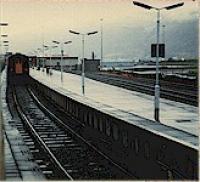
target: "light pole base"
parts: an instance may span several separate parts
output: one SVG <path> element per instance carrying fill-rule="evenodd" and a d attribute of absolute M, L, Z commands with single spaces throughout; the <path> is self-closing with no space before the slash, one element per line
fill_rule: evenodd
<path fill-rule="evenodd" d="M 159 109 L 157 108 L 155 108 L 154 115 L 154 117 L 156 121 L 160 122 L 159 115 Z"/>
<path fill-rule="evenodd" d="M 85 95 L 85 74 L 83 70 L 82 71 L 82 94 Z"/>
<path fill-rule="evenodd" d="M 155 106 L 154 117 L 156 121 L 160 121 L 159 116 L 160 104 L 159 100 L 160 96 L 160 86 L 159 85 L 155 85 Z"/>
<path fill-rule="evenodd" d="M 63 83 L 63 77 L 61 77 L 61 83 Z"/>
<path fill-rule="evenodd" d="M 82 87 L 82 94 L 85 95 L 85 88 L 83 84 Z"/>

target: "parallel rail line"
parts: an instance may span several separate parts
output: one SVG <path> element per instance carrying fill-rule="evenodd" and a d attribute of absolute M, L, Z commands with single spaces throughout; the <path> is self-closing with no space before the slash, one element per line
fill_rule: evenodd
<path fill-rule="evenodd" d="M 194 106 L 198 106 L 198 95 L 193 86 L 190 85 L 188 86 L 181 84 L 176 84 L 168 82 L 164 82 L 164 86 L 161 86 L 161 90 L 160 94 L 162 98 L 166 98 L 175 101 L 183 103 L 186 103 Z M 128 80 L 127 80 L 123 78 L 119 78 L 112 76 L 105 75 L 99 74 L 94 74 L 96 73 L 91 74 L 87 73 L 86 75 L 88 78 L 103 82 L 108 84 L 118 86 L 127 89 L 135 91 L 137 91 L 151 95 L 154 95 L 154 88 L 152 80 L 151 80 L 143 79 L 143 83 L 139 83 L 138 81 Z"/>
<path fill-rule="evenodd" d="M 16 103 L 18 112 L 26 125 L 31 134 L 43 150 L 48 156 L 56 169 L 60 173 L 63 178 L 60 179 L 67 179 L 71 180 L 78 179 L 133 179 L 134 176 L 114 162 L 82 137 L 64 123 L 52 113 L 46 109 L 31 92 L 32 98 L 29 94 L 28 90 L 23 90 L 26 88 L 16 88 L 16 96 L 13 97 Z"/>

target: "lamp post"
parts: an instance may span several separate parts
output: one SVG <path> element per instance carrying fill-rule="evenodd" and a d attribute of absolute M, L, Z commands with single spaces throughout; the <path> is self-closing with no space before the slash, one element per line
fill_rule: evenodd
<path fill-rule="evenodd" d="M 43 40 L 42 47 L 41 51 L 42 49 L 43 57 L 43 67 L 42 71 L 44 72 L 45 64 L 45 54 L 44 50 L 45 52 L 44 47 L 44 34 L 42 34 Z"/>
<path fill-rule="evenodd" d="M 162 40 L 165 45 L 165 29 L 166 25 L 162 25 L 163 31 L 163 40 Z"/>
<path fill-rule="evenodd" d="M 160 29 L 160 11 L 164 9 L 169 10 L 177 8 L 184 5 L 184 3 L 183 2 L 175 4 L 172 5 L 159 8 L 155 7 L 145 4 L 135 1 L 133 1 L 133 4 L 140 7 L 150 10 L 151 9 L 153 9 L 157 11 L 157 35 L 156 52 L 156 78 L 155 91 L 154 108 L 154 117 L 156 121 L 160 121 L 159 116 L 160 108 L 159 104 L 160 105 L 159 101 L 160 95 L 159 76 L 159 47 Z"/>
<path fill-rule="evenodd" d="M 101 55 L 100 66 L 100 70 L 102 65 L 103 59 L 103 18 L 100 19 L 101 23 Z"/>
<path fill-rule="evenodd" d="M 5 179 L 5 175 L 4 160 L 4 143 L 3 128 L 3 124 L 2 109 L 1 93 L 1 78 L 0 80 L 0 180 L 4 180 Z M 0 23 L 0 60 L 1 58 L 2 49 L 1 44 L 2 44 L 1 41 L 1 27 L 9 26 L 8 25 L 8 23 Z M 1 77 L 1 62 L 0 64 L 0 79 Z"/>
<path fill-rule="evenodd" d="M 39 53 L 43 50 L 40 48 L 36 49 L 38 50 L 38 52 L 39 58 L 41 54 Z M 40 68 L 40 59 L 38 59 L 38 65 Z"/>
<path fill-rule="evenodd" d="M 87 36 L 92 35 L 98 33 L 98 31 L 89 32 L 84 34 L 84 33 L 77 32 L 72 30 L 69 30 L 69 32 L 73 34 L 80 35 L 82 36 L 82 94 L 85 95 L 85 80 L 84 82 L 85 74 L 85 68 L 84 53 L 84 43 L 85 35 L 89 35 Z"/>
<path fill-rule="evenodd" d="M 51 61 L 52 55 L 52 50 L 53 48 L 57 48 L 59 46 L 50 46 L 44 45 L 45 48 L 49 49 L 49 53 L 50 61 L 50 68 L 51 69 L 53 64 L 52 63 L 52 59 Z M 52 70 L 49 70 L 49 72 L 50 71 Z"/>
<path fill-rule="evenodd" d="M 64 49 L 63 51 L 64 44 L 69 44 L 73 42 L 71 41 L 61 42 L 57 41 L 53 40 L 55 41 L 51 41 L 56 44 L 60 44 L 61 52 L 61 65 L 60 63 L 61 67 L 61 82 L 63 82 L 63 63 Z"/>
<path fill-rule="evenodd" d="M 36 61 L 35 59 L 36 62 L 34 63 L 34 67 L 37 67 L 38 65 L 38 60 L 37 60 L 39 55 L 37 50 L 35 50 L 33 51 L 36 58 L 35 57 Z M 36 66 L 36 64 L 37 64 L 37 65 Z"/>

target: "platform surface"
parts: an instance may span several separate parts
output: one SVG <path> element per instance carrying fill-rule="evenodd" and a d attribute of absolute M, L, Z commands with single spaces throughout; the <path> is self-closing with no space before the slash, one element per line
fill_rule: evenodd
<path fill-rule="evenodd" d="M 149 95 L 138 92 L 132 91 L 115 86 L 110 85 L 96 81 L 91 79 L 85 78 L 85 96 L 82 96 L 81 83 L 81 76 L 68 73 L 63 73 L 63 83 L 61 83 L 61 72 L 53 70 L 53 74 L 51 76 L 40 70 L 30 69 L 30 75 L 37 80 L 52 88 L 57 88 L 65 93 L 66 92 L 72 92 L 78 95 L 84 100 L 89 100 L 92 102 L 98 103 L 102 105 L 111 106 L 110 110 L 121 111 L 131 114 L 134 114 L 154 121 L 154 97 Z M 187 132 L 194 135 L 198 136 L 199 130 L 198 107 L 193 106 L 161 98 L 160 101 L 160 121 L 164 124 Z"/>

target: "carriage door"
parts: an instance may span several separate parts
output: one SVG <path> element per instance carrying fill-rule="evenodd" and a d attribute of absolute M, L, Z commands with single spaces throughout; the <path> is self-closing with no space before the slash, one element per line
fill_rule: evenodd
<path fill-rule="evenodd" d="M 22 61 L 21 60 L 17 59 L 15 64 L 15 68 L 16 74 L 22 74 L 23 70 L 22 72 Z"/>

